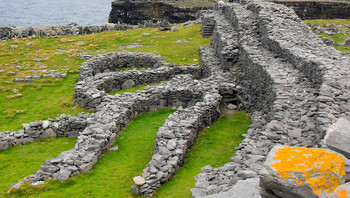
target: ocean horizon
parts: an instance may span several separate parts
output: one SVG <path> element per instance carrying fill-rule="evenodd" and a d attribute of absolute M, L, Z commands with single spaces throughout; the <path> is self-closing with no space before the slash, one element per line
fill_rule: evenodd
<path fill-rule="evenodd" d="M 64 0 L 56 1 L 34 0 L 29 1 L 27 0 L 0 0 L 0 27 L 9 26 L 15 26 L 19 28 L 54 25 L 65 25 L 74 22 L 83 25 L 102 25 L 108 22 L 108 18 L 111 8 L 111 2 L 114 0 Z"/>

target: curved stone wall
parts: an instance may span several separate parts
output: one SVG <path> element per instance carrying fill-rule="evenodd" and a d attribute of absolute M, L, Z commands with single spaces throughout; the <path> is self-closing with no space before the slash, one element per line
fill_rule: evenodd
<path fill-rule="evenodd" d="M 209 75 L 211 71 L 206 67 L 192 66 L 180 67 L 175 64 L 167 63 L 162 57 L 149 53 L 122 52 L 118 53 L 109 53 L 98 55 L 91 59 L 85 62 L 81 66 L 79 79 L 80 81 L 76 84 L 74 97 L 79 105 L 89 109 L 95 109 L 101 102 L 103 97 L 107 95 L 111 91 L 123 89 L 144 84 L 149 84 L 169 79 L 174 76 L 180 74 L 190 74 L 194 76 L 194 78 L 201 78 Z M 146 70 L 132 70 L 120 72 L 111 72 L 128 67 L 138 67 L 149 68 Z"/>
<path fill-rule="evenodd" d="M 157 68 L 163 66 L 167 66 L 169 65 L 163 57 L 150 53 L 123 52 L 115 53 L 109 52 L 111 53 L 101 54 L 97 55 L 82 64 L 80 70 L 79 81 L 85 80 L 88 77 L 94 76 L 99 73 L 114 71 L 130 67 L 154 68 Z"/>

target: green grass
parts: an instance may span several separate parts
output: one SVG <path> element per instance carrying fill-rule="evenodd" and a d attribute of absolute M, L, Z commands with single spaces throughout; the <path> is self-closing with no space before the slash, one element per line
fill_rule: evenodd
<path fill-rule="evenodd" d="M 209 44 L 211 38 L 202 38 L 199 24 L 185 27 L 180 26 L 178 31 L 174 32 L 170 31 L 159 31 L 156 29 L 142 29 L 122 31 L 103 32 L 95 34 L 49 38 L 42 37 L 38 38 L 22 39 L 13 39 L 6 42 L 0 42 L 0 70 L 6 70 L 0 74 L 0 107 L 0 131 L 11 130 L 17 130 L 21 128 L 21 124 L 49 118 L 55 118 L 62 113 L 70 114 L 73 116 L 80 112 L 87 110 L 73 104 L 74 85 L 77 81 L 80 64 L 87 60 L 78 58 L 73 53 L 89 52 L 87 53 L 93 55 L 109 52 L 131 51 L 146 52 L 151 52 L 163 56 L 168 62 L 176 62 L 184 65 L 198 63 L 193 60 L 195 59 L 199 60 L 198 48 Z M 13 83 L 14 78 L 24 77 L 30 75 L 37 74 L 41 75 L 46 73 L 50 70 L 57 70 L 60 72 L 69 72 L 67 79 L 54 79 L 50 78 L 38 80 L 34 83 Z M 144 46 L 139 48 L 129 49 L 117 49 L 114 47 L 132 44 L 137 42 Z M 17 45 L 18 49 L 10 50 L 11 45 Z M 77 45 L 78 40 L 87 43 L 84 45 Z M 45 71 L 38 71 L 41 66 L 46 66 Z M 179 43 L 174 42 L 181 39 L 188 42 Z M 13 67 L 18 65 L 22 68 L 17 71 Z M 17 89 L 20 90 L 15 93 L 10 90 Z M 15 74 L 9 74 L 10 71 L 15 71 Z M 150 36 L 142 36 L 147 32 Z M 28 42 L 33 45 L 27 47 Z M 60 53 L 59 49 L 65 51 Z"/>
<path fill-rule="evenodd" d="M 77 81 L 78 74 L 76 72 L 75 74 L 71 74 L 67 77 L 68 78 L 48 81 L 43 79 L 31 84 L 24 84 L 26 83 L 17 84 L 21 90 L 20 92 L 21 96 L 10 98 L 18 94 L 10 91 L 1 92 L 0 103 L 2 104 L 0 108 L 0 131 L 11 130 L 17 130 L 22 128 L 21 124 L 49 118 L 55 118 L 63 113 L 76 115 L 80 112 L 87 112 L 87 110 L 73 103 L 74 86 Z"/>
<path fill-rule="evenodd" d="M 10 185 L 18 182 L 18 180 L 22 179 L 27 176 L 36 172 L 44 162 L 45 160 L 50 158 L 55 157 L 60 153 L 66 150 L 73 148 L 77 138 L 47 138 L 31 143 L 27 144 L 23 146 L 19 146 L 13 147 L 5 151 L 0 151 L 0 177 L 1 175 L 0 184 L 0 197 L 5 196 L 7 190 Z"/>
<path fill-rule="evenodd" d="M 152 157 L 155 143 L 156 133 L 169 114 L 173 113 L 176 110 L 166 109 L 155 112 L 143 114 L 136 117 L 118 137 L 115 144 L 119 145 L 119 150 L 108 152 L 101 157 L 91 171 L 71 178 L 66 181 L 59 181 L 51 180 L 46 182 L 46 184 L 35 187 L 26 187 L 7 195 L 17 197 L 21 196 L 32 197 L 118 197 L 122 198 L 127 197 L 138 197 L 130 193 L 130 189 L 133 184 L 132 179 L 135 176 L 140 175 Z M 200 168 L 210 164 L 214 167 L 218 167 L 223 165 L 229 161 L 229 157 L 233 156 L 235 152 L 234 147 L 238 145 L 243 139 L 242 134 L 246 132 L 250 123 L 250 117 L 241 111 L 230 117 L 223 117 L 209 128 L 202 131 L 199 136 L 195 144 L 188 154 L 185 164 L 177 174 L 166 184 L 161 188 L 155 192 L 154 197 L 164 198 L 169 197 L 190 197 L 190 189 L 193 188 L 195 183 L 194 176 L 200 173 Z M 21 159 L 23 155 L 30 155 L 22 151 L 17 153 L 17 159 Z M 8 168 L 12 172 L 16 172 L 23 171 L 30 167 L 24 167 L 19 170 Z M 41 144 L 43 151 L 51 146 L 47 144 Z M 6 188 L 10 182 L 5 182 L 1 189 L 6 191 Z M 17 161 L 10 159 L 9 164 L 17 163 Z M 24 145 L 23 149 L 29 152 L 34 148 L 27 149 Z M 13 179 L 15 180 L 23 178 L 21 177 Z M 33 159 L 36 155 L 31 155 Z M 49 140 L 53 142 L 56 140 Z"/>

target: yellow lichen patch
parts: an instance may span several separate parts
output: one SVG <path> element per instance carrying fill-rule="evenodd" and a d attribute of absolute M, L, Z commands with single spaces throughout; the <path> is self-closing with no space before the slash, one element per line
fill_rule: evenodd
<path fill-rule="evenodd" d="M 337 196 L 332 197 L 334 198 L 346 198 L 348 194 L 346 190 L 337 190 L 336 193 Z"/>
<path fill-rule="evenodd" d="M 322 149 L 318 149 L 297 147 L 284 147 L 279 149 L 275 152 L 275 156 L 274 161 L 279 161 L 271 165 L 280 176 L 280 179 L 295 179 L 295 183 L 298 185 L 306 185 L 312 188 L 314 194 L 319 194 L 323 192 L 331 193 L 337 186 L 341 185 L 341 176 L 345 175 L 345 162 L 343 158 L 334 153 L 328 152 Z"/>

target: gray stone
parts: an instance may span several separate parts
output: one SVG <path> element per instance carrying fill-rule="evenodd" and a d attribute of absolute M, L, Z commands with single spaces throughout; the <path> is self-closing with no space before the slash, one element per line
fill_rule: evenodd
<path fill-rule="evenodd" d="M 23 182 L 21 182 L 14 184 L 10 185 L 10 188 L 15 189 L 19 189 L 21 186 Z"/>
<path fill-rule="evenodd" d="M 340 44 L 345 47 L 350 47 L 350 36 L 346 38 L 343 42 L 343 43 Z"/>
<path fill-rule="evenodd" d="M 228 104 L 227 107 L 230 111 L 231 110 L 237 109 L 237 106 L 233 104 Z"/>
<path fill-rule="evenodd" d="M 132 79 L 129 79 L 125 81 L 122 85 L 122 89 L 127 89 L 132 87 L 136 84 L 135 83 Z"/>
<path fill-rule="evenodd" d="M 332 162 L 331 164 L 323 165 L 323 156 L 331 154 L 326 151 L 323 151 L 323 155 L 317 154 L 313 148 L 305 148 L 297 147 L 297 148 L 279 145 L 277 145 L 271 149 L 264 164 L 264 168 L 261 172 L 260 185 L 264 190 L 266 192 L 273 192 L 273 196 L 286 197 L 303 197 L 307 198 L 318 197 L 320 196 L 313 191 L 313 186 L 306 181 L 309 179 L 315 180 L 315 182 L 323 183 L 334 183 L 336 186 L 338 181 L 345 181 L 345 176 L 339 170 L 341 166 L 341 156 L 337 156 Z M 276 166 L 280 163 L 286 163 L 277 158 L 277 157 L 282 155 L 287 159 L 289 158 L 292 164 L 286 167 L 288 172 L 289 177 L 283 178 L 282 173 L 277 171 Z M 296 169 L 306 163 L 303 159 L 303 157 L 296 156 L 292 153 L 296 148 L 296 152 L 302 153 L 302 156 L 308 156 L 312 161 L 310 168 L 304 171 Z M 332 186 L 322 186 L 320 189 L 322 193 Z M 295 169 L 290 169 L 287 167 L 295 167 Z M 321 168 L 317 166 L 323 166 Z"/>
<path fill-rule="evenodd" d="M 80 45 L 85 45 L 86 43 L 82 41 L 79 41 L 75 44 Z"/>
<path fill-rule="evenodd" d="M 212 195 L 206 196 L 206 198 L 261 198 L 259 191 L 259 178 L 251 178 L 253 179 L 240 180 L 231 188 L 228 191 Z"/>
<path fill-rule="evenodd" d="M 289 130 L 288 133 L 289 137 L 296 138 L 302 137 L 301 136 L 302 130 L 300 129 L 292 129 L 294 130 Z"/>
<path fill-rule="evenodd" d="M 337 122 L 330 126 L 327 131 L 324 141 L 328 148 L 332 149 L 342 154 L 348 158 L 350 158 L 350 143 L 349 145 L 350 139 L 350 121 L 344 118 L 341 118 L 337 120 Z"/>
<path fill-rule="evenodd" d="M 11 45 L 10 50 L 14 50 L 18 48 L 18 45 Z"/>
<path fill-rule="evenodd" d="M 54 173 L 53 176 L 54 179 L 61 180 L 66 180 L 70 177 L 71 173 L 71 171 L 67 169 L 61 169 L 58 173 Z"/>

